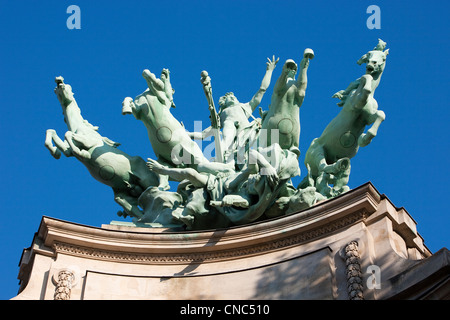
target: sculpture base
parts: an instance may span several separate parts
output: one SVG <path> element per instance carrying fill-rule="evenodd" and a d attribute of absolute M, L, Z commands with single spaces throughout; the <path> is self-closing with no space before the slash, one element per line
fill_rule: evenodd
<path fill-rule="evenodd" d="M 417 233 L 416 224 L 406 210 L 394 206 L 387 197 L 379 194 L 372 184 L 368 183 L 336 198 L 318 204 L 311 208 L 291 215 L 238 227 L 200 231 L 182 231 L 169 229 L 132 227 L 117 222 L 97 228 L 44 217 L 30 248 L 24 250 L 20 263 L 20 293 L 14 299 L 232 299 L 383 299 L 395 298 L 410 299 L 423 298 L 442 299 L 450 297 L 449 266 L 449 254 L 446 248 L 433 255 L 424 245 L 422 237 Z"/>
<path fill-rule="evenodd" d="M 181 231 L 185 229 L 183 228 L 178 225 L 167 225 L 163 226 L 162 224 L 158 223 L 144 223 L 138 222 L 120 221 L 112 220 L 109 225 L 104 225 L 105 228 L 109 228 L 109 226 L 112 226 L 133 228 L 134 232 L 135 231 L 139 230 L 135 228 L 160 228 L 173 231 Z M 121 228 L 124 230 L 126 229 Z"/>

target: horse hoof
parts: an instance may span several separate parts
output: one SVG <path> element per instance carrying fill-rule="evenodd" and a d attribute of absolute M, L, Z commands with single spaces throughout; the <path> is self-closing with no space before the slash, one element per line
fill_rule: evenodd
<path fill-rule="evenodd" d="M 371 140 L 372 140 L 373 136 L 369 134 L 361 134 L 361 135 L 358 139 L 358 144 L 360 147 L 364 147 L 370 144 Z"/>
<path fill-rule="evenodd" d="M 55 159 L 59 159 L 61 158 L 61 154 L 60 150 L 56 149 L 52 154 L 52 155 Z"/>

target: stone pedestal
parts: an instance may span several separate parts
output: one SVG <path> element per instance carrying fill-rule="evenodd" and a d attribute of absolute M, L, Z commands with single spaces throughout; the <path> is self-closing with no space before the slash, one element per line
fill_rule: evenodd
<path fill-rule="evenodd" d="M 141 228 L 113 225 L 98 227 L 85 226 L 44 216 L 30 248 L 24 250 L 20 263 L 20 292 L 14 299 L 237 299 L 410 299 L 427 298 L 438 299 L 449 298 L 449 250 L 443 249 L 433 255 L 424 245 L 422 237 L 417 232 L 415 222 L 405 209 L 395 207 L 387 197 L 379 193 L 372 184 L 368 183 L 336 198 L 320 203 L 309 209 L 290 215 L 234 228 L 199 231 L 179 231 L 167 229 Z"/>

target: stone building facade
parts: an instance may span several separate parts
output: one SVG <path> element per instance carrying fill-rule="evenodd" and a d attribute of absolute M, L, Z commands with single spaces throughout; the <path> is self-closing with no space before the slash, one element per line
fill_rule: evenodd
<path fill-rule="evenodd" d="M 43 218 L 30 247 L 24 250 L 20 262 L 20 291 L 14 299 L 69 299 L 73 300 L 144 299 L 213 299 L 249 300 L 254 299 L 331 299 L 335 300 L 446 299 L 450 298 L 450 276 L 449 251 L 444 248 L 433 254 L 428 250 L 416 228 L 416 222 L 405 209 L 396 207 L 386 196 L 379 193 L 370 182 L 336 198 L 320 203 L 309 209 L 286 216 L 238 227 L 199 231 L 183 231 L 166 229 L 129 227 L 125 224 L 115 223 L 94 227 L 77 224 L 48 217 Z"/>

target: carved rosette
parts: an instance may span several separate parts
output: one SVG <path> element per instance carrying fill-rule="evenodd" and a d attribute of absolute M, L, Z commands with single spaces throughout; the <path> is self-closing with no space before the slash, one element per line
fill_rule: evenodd
<path fill-rule="evenodd" d="M 75 280 L 75 276 L 74 273 L 69 270 L 63 270 L 58 273 L 57 280 L 56 288 L 55 289 L 54 300 L 70 300 L 70 296 L 72 287 Z"/>
<path fill-rule="evenodd" d="M 359 250 L 357 241 L 352 241 L 346 245 L 345 250 L 346 273 L 347 277 L 347 284 L 348 296 L 350 300 L 364 300 L 363 291 L 363 281 L 361 267 L 361 262 Z"/>

